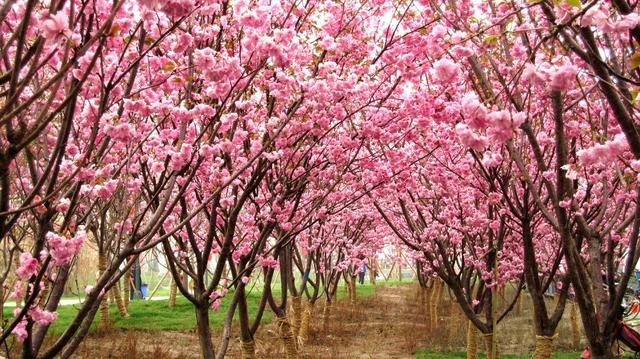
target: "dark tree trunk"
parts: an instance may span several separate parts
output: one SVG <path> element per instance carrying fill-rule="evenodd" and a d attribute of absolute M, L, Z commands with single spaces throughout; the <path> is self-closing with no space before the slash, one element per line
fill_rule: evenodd
<path fill-rule="evenodd" d="M 208 306 L 199 304 L 195 307 L 198 335 L 199 343 L 201 348 L 202 358 L 207 359 L 213 359 L 215 358 L 212 340 L 211 339 L 211 333 L 209 321 L 209 310 Z"/>

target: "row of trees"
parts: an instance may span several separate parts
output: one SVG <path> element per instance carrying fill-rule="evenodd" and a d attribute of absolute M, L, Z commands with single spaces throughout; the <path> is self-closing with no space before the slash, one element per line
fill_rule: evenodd
<path fill-rule="evenodd" d="M 440 59 L 433 64 L 432 81 L 415 92 L 432 94 L 431 107 L 405 106 L 415 121 L 398 139 L 393 148 L 401 154 L 398 164 L 412 163 L 404 175 L 370 196 L 370 202 L 422 265 L 426 274 L 444 280 L 473 326 L 488 338 L 491 358 L 498 354 L 492 331 L 513 307 L 523 286 L 533 303 L 537 358 L 547 357 L 569 296 L 577 303 L 593 358 L 609 358 L 621 312 L 620 307 L 637 264 L 640 221 L 637 180 L 639 157 L 636 118 L 638 15 L 634 6 L 624 1 L 602 2 L 487 2 L 478 8 L 469 1 L 425 4 L 444 26 L 434 41 L 442 46 L 430 55 Z M 509 283 L 517 289 L 502 313 L 496 307 L 496 291 Z M 544 300 L 544 292 L 557 282 L 560 298 L 552 304 Z M 424 148 L 434 149 L 432 156 L 414 163 L 424 152 Z M 416 126 L 424 128 L 418 135 L 408 136 Z"/>
<path fill-rule="evenodd" d="M 25 358 L 69 357 L 86 336 L 99 310 L 107 316 L 107 293 L 119 293 L 123 276 L 126 291 L 132 267 L 140 255 L 154 248 L 162 248 L 178 291 L 194 305 L 203 358 L 224 357 L 231 338 L 231 321 L 237 312 L 244 357 L 254 356 L 253 340 L 265 309 L 274 311 L 289 358 L 297 356 L 298 337 L 306 337 L 312 305 L 322 296 L 332 303 L 340 276 L 380 248 L 380 244 L 368 245 L 367 232 L 372 230 L 366 212 L 346 190 L 365 140 L 355 132 L 393 95 L 400 95 L 399 80 L 383 59 L 372 65 L 371 56 L 381 56 L 392 44 L 379 49 L 360 46 L 366 38 L 382 40 L 397 20 L 384 19 L 390 4 L 323 2 L 184 1 L 152 2 L 81 0 L 42 2 L 28 0 L 3 3 L 0 13 L 2 32 L 2 87 L 0 157 L 0 235 L 4 249 L 2 281 L 9 297 L 20 305 L 3 326 L 0 339 L 8 353 L 19 350 Z M 99 253 L 98 273 L 70 325 L 50 343 L 43 341 L 53 321 L 80 247 L 89 246 Z M 208 317 L 224 296 L 232 296 L 222 336 L 214 345 Z M 261 276 L 265 285 L 257 312 L 250 318 L 245 288 L 250 278 Z M 281 278 L 281 297 L 276 299 L 270 289 L 275 272 Z M 121 315 L 126 316 L 126 293 L 120 307 Z M 291 301 L 294 315 L 286 315 Z"/>
<path fill-rule="evenodd" d="M 23 357 L 69 357 L 85 337 L 108 292 L 117 288 L 141 254 L 158 247 L 163 251 L 178 291 L 194 305 L 203 357 L 224 357 L 231 338 L 231 322 L 237 312 L 244 356 L 253 357 L 253 340 L 265 309 L 273 310 L 289 358 L 297 356 L 298 338 L 305 338 L 313 305 L 322 297 L 330 305 L 341 277 L 352 283 L 361 261 L 389 245 L 402 244 L 427 277 L 438 277 L 448 286 L 468 319 L 490 342 L 492 357 L 498 356 L 493 331 L 524 292 L 533 299 L 538 357 L 545 357 L 570 295 L 577 302 L 594 358 L 608 358 L 619 309 L 639 255 L 637 243 L 640 220 L 637 180 L 640 140 L 636 127 L 638 13 L 626 0 L 599 1 L 409 1 L 172 1 L 26 0 L 5 2 L 0 8 L 0 96 L 0 234 L 3 250 L 1 280 L 9 295 L 21 304 L 3 328 L 0 343 L 20 343 Z M 99 255 L 99 274 L 70 326 L 48 346 L 42 346 L 75 263 L 74 257 L 82 246 L 94 247 Z M 213 340 L 208 317 L 224 296 L 232 296 L 222 337 Z M 257 313 L 249 317 L 246 284 L 257 276 L 265 282 Z M 517 288 L 505 311 L 496 309 L 496 290 L 510 282 Z M 542 295 L 555 280 L 561 282 L 560 299 L 551 307 Z M 271 280 L 279 272 L 281 295 L 274 298 Z"/>

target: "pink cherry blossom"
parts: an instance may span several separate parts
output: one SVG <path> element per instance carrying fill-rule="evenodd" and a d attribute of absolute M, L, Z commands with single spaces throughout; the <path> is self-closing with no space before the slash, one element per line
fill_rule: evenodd
<path fill-rule="evenodd" d="M 57 266 L 58 265 L 63 265 L 69 262 L 74 255 L 79 251 L 86 238 L 86 232 L 83 230 L 79 230 L 73 238 L 68 239 L 53 232 L 47 232 L 46 238 L 50 248 L 50 254 Z"/>
<path fill-rule="evenodd" d="M 12 299 L 17 300 L 15 301 L 21 300 L 24 294 L 23 284 L 21 281 L 17 281 L 14 286 L 14 290 L 10 293 L 9 297 Z"/>
<path fill-rule="evenodd" d="M 16 274 L 19 278 L 24 279 L 28 279 L 32 276 L 38 274 L 38 260 L 31 255 L 31 254 L 27 252 L 23 252 L 19 257 L 19 261 L 20 265 L 16 270 Z"/>
<path fill-rule="evenodd" d="M 433 75 L 436 80 L 437 81 L 442 84 L 449 84 L 453 82 L 457 79 L 460 69 L 459 65 L 448 59 L 444 58 L 434 63 L 433 68 Z"/>
<path fill-rule="evenodd" d="M 577 74 L 577 68 L 573 65 L 563 65 L 551 74 L 550 79 L 549 85 L 552 91 L 565 91 L 573 88 L 575 84 L 575 78 Z"/>
<path fill-rule="evenodd" d="M 60 11 L 52 15 L 46 20 L 42 23 L 43 36 L 48 39 L 54 39 L 61 34 L 69 35 L 70 33 L 68 29 L 68 17 L 66 13 L 62 11 Z"/>
<path fill-rule="evenodd" d="M 27 320 L 28 319 L 24 318 L 20 321 L 19 321 L 12 331 L 12 334 L 15 335 L 16 339 L 20 342 L 22 342 L 27 338 L 28 334 L 26 329 L 27 325 Z M 18 309 L 20 308 L 15 308 Z"/>
<path fill-rule="evenodd" d="M 42 309 L 38 307 L 35 307 L 28 311 L 29 316 L 33 319 L 33 321 L 40 325 L 47 325 L 56 320 L 57 318 L 57 312 L 50 312 Z"/>
<path fill-rule="evenodd" d="M 61 212 L 65 212 L 69 209 L 70 205 L 70 200 L 66 198 L 61 198 L 63 199 L 60 199 L 57 206 L 56 207 L 56 211 Z"/>

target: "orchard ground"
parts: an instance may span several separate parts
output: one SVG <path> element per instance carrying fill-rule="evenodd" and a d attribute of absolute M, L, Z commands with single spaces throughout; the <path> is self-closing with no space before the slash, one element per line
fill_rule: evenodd
<path fill-rule="evenodd" d="M 347 293 L 343 285 L 339 288 L 338 299 L 325 322 L 323 315 L 323 302 L 319 301 L 314 308 L 310 336 L 300 353 L 302 358 L 428 358 L 433 359 L 466 358 L 466 320 L 454 306 L 449 294 L 444 289 L 432 312 L 428 308 L 429 294 L 421 294 L 416 283 L 408 281 L 388 281 L 377 285 L 367 284 L 357 286 L 357 301 L 353 303 L 347 299 Z M 179 297 L 175 307 L 169 308 L 167 300 L 149 301 L 132 301 L 129 309 L 130 319 L 119 318 L 115 305 L 111 305 L 112 330 L 95 329 L 76 353 L 76 358 L 199 358 L 200 354 L 192 305 L 185 298 Z M 535 337 L 532 328 L 530 304 L 525 294 L 522 304 L 498 328 L 501 357 L 507 359 L 530 358 Z M 266 310 L 256 341 L 257 358 L 281 358 L 283 354 L 271 313 Z M 573 343 L 573 335 L 570 322 L 570 309 L 561 323 L 553 358 L 579 358 L 579 353 Z M 53 328 L 53 336 L 58 335 L 68 324 L 77 309 L 75 305 L 62 307 Z M 210 319 L 217 337 L 221 333 L 227 302 L 223 302 L 219 311 L 211 313 Z M 233 358 L 240 357 L 240 344 L 238 339 L 232 341 L 226 357 Z M 254 312 L 260 297 L 257 285 L 249 296 L 250 312 Z M 478 336 L 478 358 L 484 358 L 482 339 Z"/>

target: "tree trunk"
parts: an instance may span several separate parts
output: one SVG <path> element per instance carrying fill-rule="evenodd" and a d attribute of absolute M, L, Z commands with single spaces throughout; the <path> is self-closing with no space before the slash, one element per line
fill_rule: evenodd
<path fill-rule="evenodd" d="M 255 343 L 253 340 L 247 341 L 242 340 L 241 343 L 241 359 L 255 359 Z"/>
<path fill-rule="evenodd" d="M 200 305 L 195 308 L 199 343 L 201 348 L 202 358 L 207 359 L 214 359 L 214 355 L 213 344 L 211 340 L 211 335 L 208 312 L 209 310 L 208 306 L 202 306 Z"/>
<path fill-rule="evenodd" d="M 310 326 L 310 321 L 313 309 L 314 303 L 310 301 L 305 302 L 304 310 L 302 314 L 300 330 L 299 335 L 300 342 L 303 343 L 307 340 L 309 332 Z"/>
<path fill-rule="evenodd" d="M 344 286 L 345 290 L 347 293 L 348 299 L 351 300 L 352 296 L 351 291 L 351 287 L 349 281 L 348 282 L 347 277 L 345 277 L 344 280 Z"/>
<path fill-rule="evenodd" d="M 553 351 L 553 341 L 556 336 L 548 336 L 536 335 L 534 359 L 550 359 L 552 355 Z"/>
<path fill-rule="evenodd" d="M 429 305 L 430 317 L 431 323 L 430 323 L 432 330 L 435 330 L 437 325 L 437 306 L 441 283 L 440 281 L 436 281 L 432 287 L 431 294 L 429 300 Z"/>
<path fill-rule="evenodd" d="M 291 307 L 291 323 L 292 331 L 294 338 L 298 337 L 300 330 L 301 321 L 302 315 L 302 305 L 300 296 L 292 296 Z"/>
<path fill-rule="evenodd" d="M 279 330 L 279 334 L 284 346 L 285 354 L 286 359 L 297 359 L 298 355 L 295 338 L 293 335 L 292 329 L 286 317 L 277 317 L 277 325 Z"/>
<path fill-rule="evenodd" d="M 588 269 L 590 273 L 590 278 L 592 282 L 591 286 L 594 304 L 595 305 L 596 313 L 606 313 L 607 303 L 607 294 L 604 288 L 604 284 L 602 274 L 602 262 L 600 258 L 601 256 L 601 244 L 597 238 L 592 238 L 587 242 L 589 243 L 588 250 L 590 258 L 588 265 Z"/>
<path fill-rule="evenodd" d="M 61 299 L 63 295 L 69 274 L 70 268 L 69 263 L 60 269 L 55 281 L 51 283 L 51 290 L 45 306 L 45 310 L 52 312 L 58 311 L 57 310 Z M 32 340 L 32 346 L 33 350 L 36 355 L 39 353 L 40 349 L 48 330 L 49 326 L 47 325 L 38 325 L 34 333 Z"/>
<path fill-rule="evenodd" d="M 127 308 L 123 299 L 119 281 L 118 283 L 117 281 L 115 285 L 112 289 L 113 293 L 114 293 L 116 302 L 120 316 L 125 319 L 129 318 L 129 316 Z"/>
<path fill-rule="evenodd" d="M 328 322 L 329 322 L 330 315 L 331 309 L 331 301 L 327 300 L 325 303 L 323 310 L 323 320 L 322 327 L 323 325 L 323 330 L 326 330 Z"/>
<path fill-rule="evenodd" d="M 176 303 L 177 289 L 177 285 L 175 279 L 172 278 L 169 295 L 169 307 L 175 307 Z"/>
<path fill-rule="evenodd" d="M 5 305 L 4 296 L 4 289 L 2 285 L 0 285 L 0 323 L 3 323 L 4 321 L 4 303 Z"/>
<path fill-rule="evenodd" d="M 469 319 L 468 323 L 467 334 L 467 359 L 477 359 L 477 330 L 473 323 Z"/>
<path fill-rule="evenodd" d="M 116 304 L 115 287 L 114 285 L 108 292 L 109 301 L 109 305 L 111 305 Z"/>
<path fill-rule="evenodd" d="M 352 276 L 351 281 L 349 284 L 351 288 L 351 303 L 354 304 L 355 304 L 357 299 L 356 284 L 356 277 L 354 276 Z"/>
<path fill-rule="evenodd" d="M 237 288 L 232 301 L 234 301 L 237 297 L 237 302 L 238 310 L 237 315 L 239 323 L 239 327 L 241 344 L 241 359 L 255 359 L 255 343 L 251 327 L 249 322 L 248 307 L 245 292 L 245 288 L 243 284 L 239 284 Z M 265 308 L 259 304 L 257 310 L 256 317 L 256 321 L 260 321 L 262 310 Z"/>
<path fill-rule="evenodd" d="M 190 279 L 188 275 L 185 273 L 180 276 L 180 279 L 182 283 L 183 288 L 187 289 L 190 293 L 193 293 L 193 290 L 192 283 L 190 283 Z"/>
<path fill-rule="evenodd" d="M 124 305 L 126 309 L 128 309 L 131 297 L 131 277 L 132 279 L 131 267 L 129 267 L 126 272 L 125 272 L 123 281 L 124 285 Z"/>
<path fill-rule="evenodd" d="M 50 289 L 50 284 L 44 277 L 41 283 L 42 287 L 40 297 L 42 301 L 42 302 L 46 303 L 48 300 L 49 293 Z"/>
<path fill-rule="evenodd" d="M 498 345 L 499 344 L 495 343 L 495 358 L 493 355 L 493 350 L 494 340 L 498 340 L 494 337 L 493 332 L 491 333 L 487 333 L 483 335 L 485 344 L 486 356 L 487 359 L 498 359 L 499 357 Z"/>
<path fill-rule="evenodd" d="M 110 327 L 109 308 L 108 296 L 104 295 L 101 299 L 100 306 L 100 326 L 105 329 Z M 98 258 L 98 265 L 99 277 L 106 271 L 107 262 L 106 253 L 101 249 L 99 249 Z"/>
<path fill-rule="evenodd" d="M 99 307 L 94 305 L 89 311 L 87 315 L 80 324 L 76 335 L 72 337 L 69 343 L 60 355 L 60 359 L 67 359 L 73 355 L 78 347 L 86 336 L 89 331 L 94 320 Z"/>
<path fill-rule="evenodd" d="M 613 358 L 613 354 L 610 346 L 605 345 L 601 343 L 596 344 L 598 345 L 592 345 L 590 346 L 591 356 L 592 359 L 611 359 Z"/>

